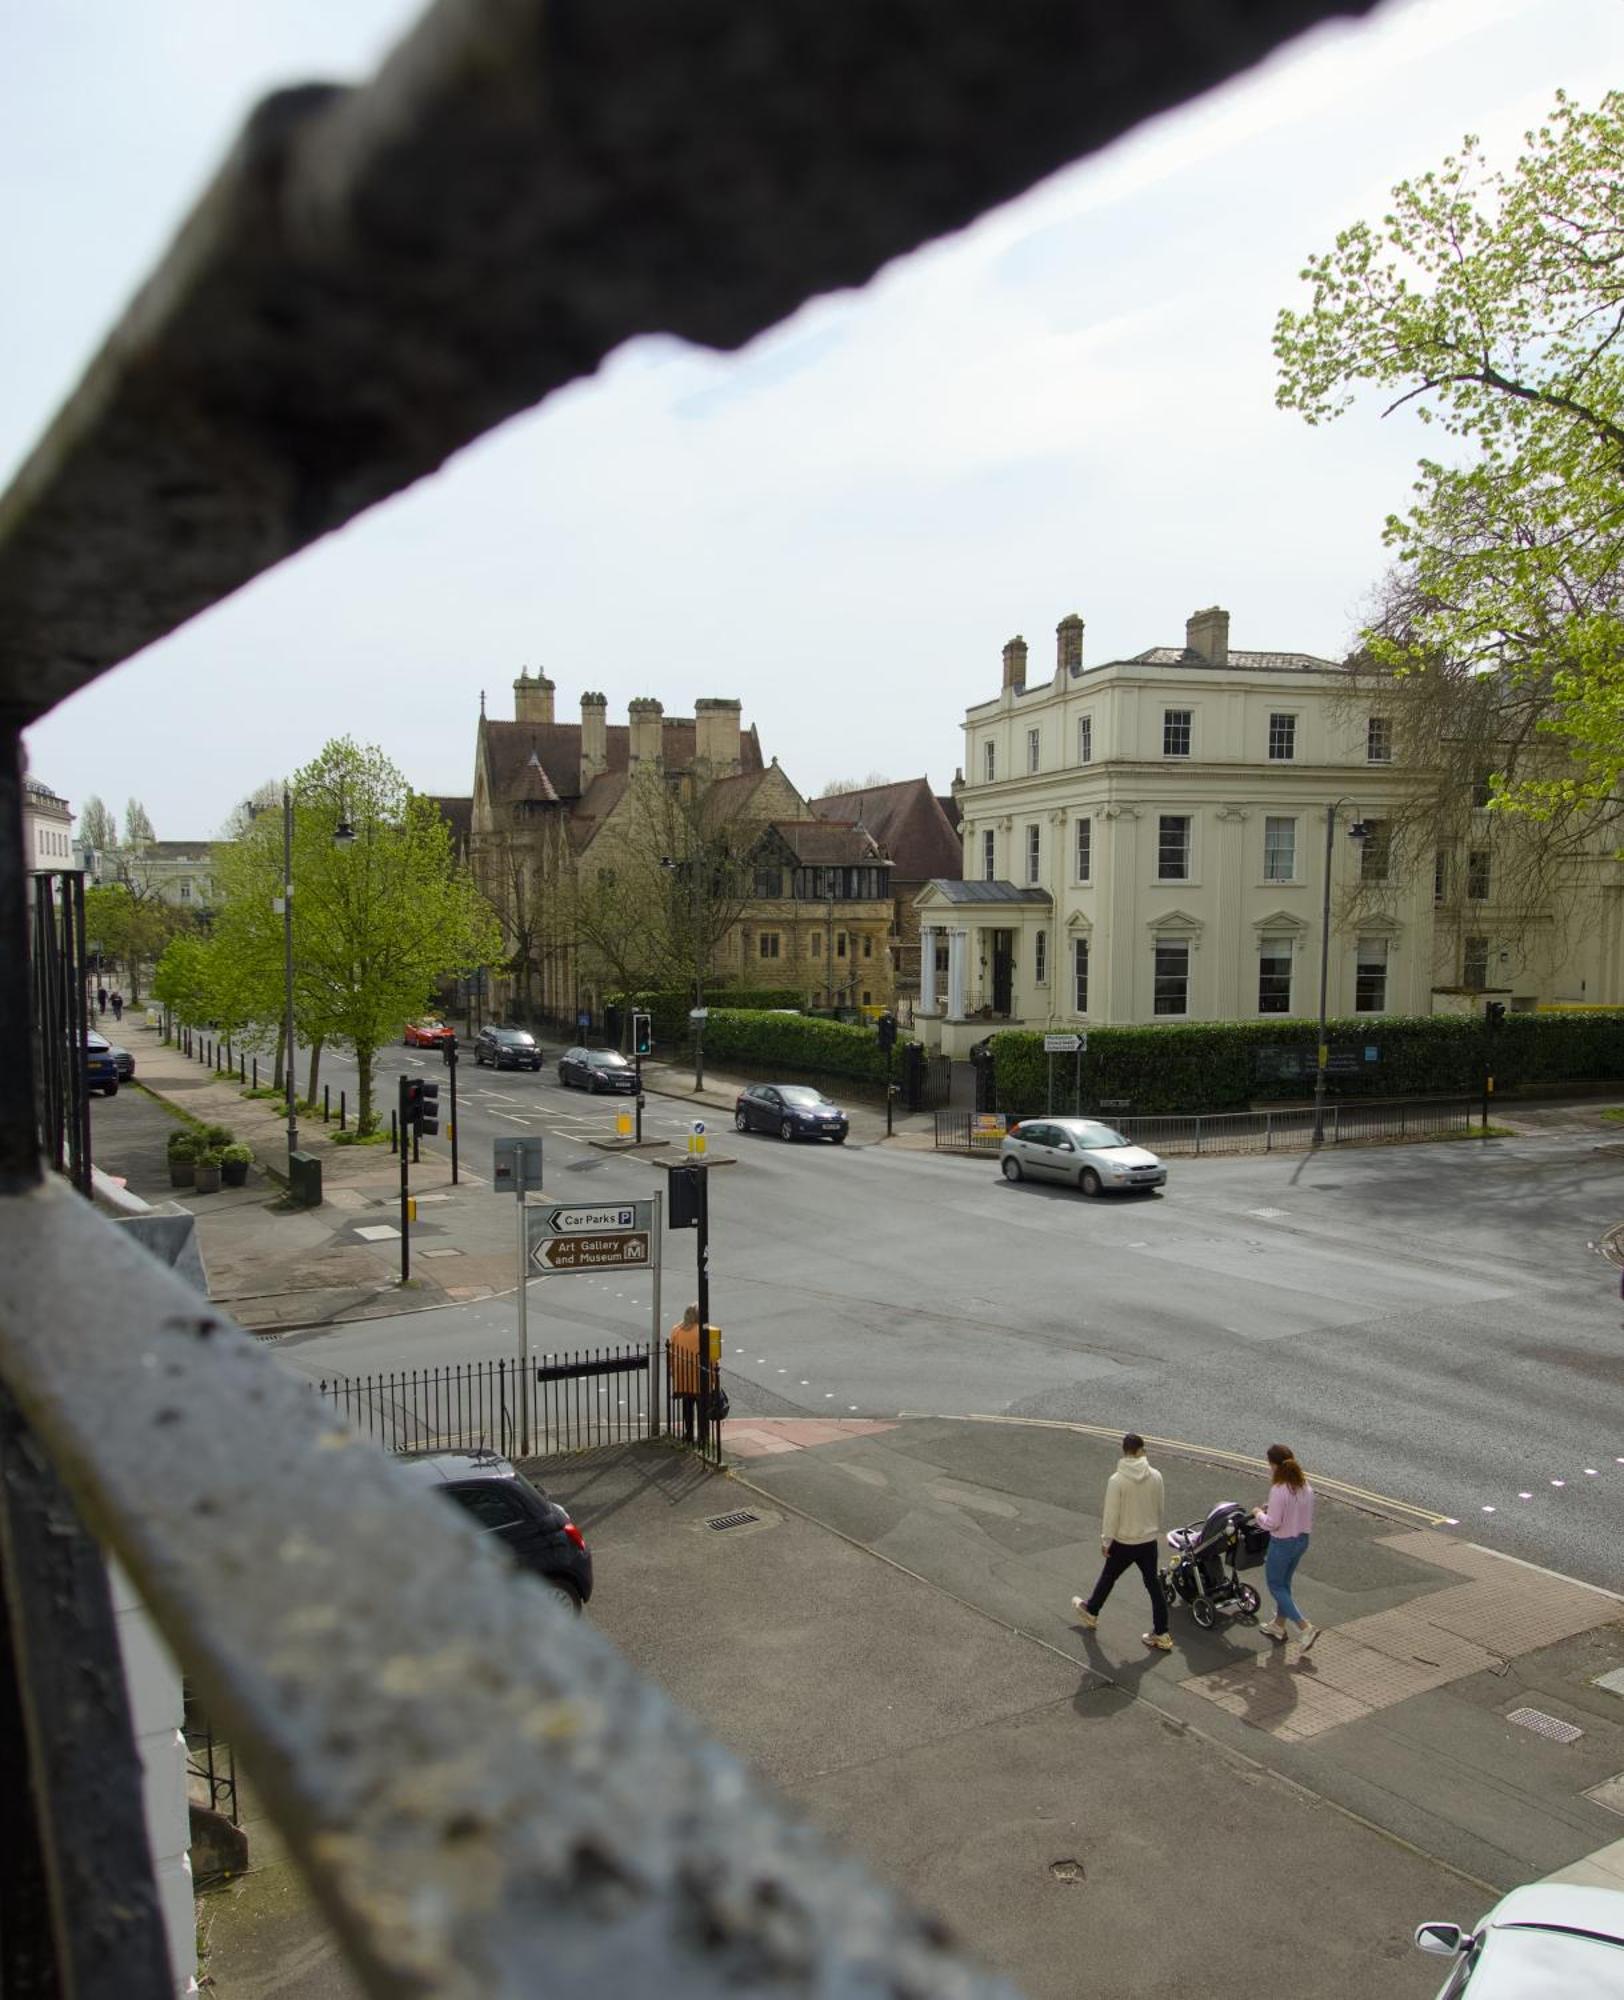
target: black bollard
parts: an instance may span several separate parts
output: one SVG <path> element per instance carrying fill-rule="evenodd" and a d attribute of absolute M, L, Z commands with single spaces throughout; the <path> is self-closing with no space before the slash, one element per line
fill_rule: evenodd
<path fill-rule="evenodd" d="M 341 1090 L 339 1120 L 339 1126 L 341 1131 L 347 1130 L 347 1094 L 346 1090 Z"/>
<path fill-rule="evenodd" d="M 330 1122 L 330 1084 L 323 1084 L 323 1107 L 322 1114 L 324 1123 Z"/>

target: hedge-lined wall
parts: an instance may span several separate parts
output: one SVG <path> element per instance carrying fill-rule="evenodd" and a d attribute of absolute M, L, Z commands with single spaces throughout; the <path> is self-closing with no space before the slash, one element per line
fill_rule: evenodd
<path fill-rule="evenodd" d="M 1327 1034 L 1332 1054 L 1352 1053 L 1357 1067 L 1328 1073 L 1327 1095 L 1339 1098 L 1474 1092 L 1481 1088 L 1485 1046 L 1492 1046 L 1492 1067 L 1498 1091 L 1565 1082 L 1624 1080 L 1624 1011 L 1603 1013 L 1513 1015 L 1492 1032 L 1475 1020 L 1452 1017 L 1364 1016 L 1330 1021 Z M 1088 1051 L 1082 1057 L 1082 1105 L 1094 1109 L 1101 1099 L 1126 1099 L 1135 1114 L 1214 1112 L 1243 1109 L 1252 1103 L 1301 1100 L 1312 1094 L 1317 1037 L 1314 1021 L 1282 1020 L 1268 1023 L 1175 1023 L 1090 1029 Z M 993 1037 L 997 1102 L 1002 1110 L 1028 1113 L 1046 1108 L 1048 1066 L 1040 1034 L 1013 1030 Z M 1069 1103 L 1075 1057 L 1055 1057 L 1056 1110 Z M 1275 1052 L 1295 1052 L 1300 1064 L 1294 1073 L 1273 1056 Z M 1368 1048 L 1378 1050 L 1378 1060 L 1364 1059 Z"/>
<path fill-rule="evenodd" d="M 692 1026 L 688 1018 L 693 1002 L 691 991 L 661 991 L 630 994 L 617 1001 L 627 1015 L 635 1008 L 650 1011 L 655 1042 L 681 1046 L 691 1040 Z M 779 1008 L 800 1009 L 806 995 L 799 989 L 744 988 L 722 989 L 707 994 L 706 1006 L 713 1011 L 726 1008 L 756 1010 Z"/>
<path fill-rule="evenodd" d="M 705 1054 L 723 1068 L 735 1063 L 748 1074 L 763 1078 L 790 1073 L 818 1077 L 845 1077 L 883 1081 L 886 1076 L 886 1060 L 874 1029 L 799 1016 L 741 1009 L 711 1008 L 704 1037 Z"/>

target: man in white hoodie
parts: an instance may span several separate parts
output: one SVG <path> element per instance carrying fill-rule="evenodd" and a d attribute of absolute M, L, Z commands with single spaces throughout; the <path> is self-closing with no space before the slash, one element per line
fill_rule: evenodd
<path fill-rule="evenodd" d="M 1139 1568 L 1151 1600 L 1153 1631 L 1142 1635 L 1144 1644 L 1159 1652 L 1172 1650 L 1167 1605 L 1158 1570 L 1164 1501 L 1163 1478 L 1146 1460 L 1143 1438 L 1131 1431 L 1122 1440 L 1122 1457 L 1107 1484 L 1101 1531 L 1105 1562 L 1089 1598 L 1072 1598 L 1081 1626 L 1091 1629 L 1097 1625 L 1099 1613 L 1118 1578 L 1130 1567 Z"/>

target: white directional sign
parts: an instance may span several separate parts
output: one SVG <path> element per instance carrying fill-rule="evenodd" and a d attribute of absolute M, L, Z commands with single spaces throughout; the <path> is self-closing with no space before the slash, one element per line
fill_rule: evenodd
<path fill-rule="evenodd" d="M 617 1204 L 540 1208 L 532 1210 L 532 1227 L 538 1235 L 600 1234 L 637 1230 L 646 1232 L 653 1227 L 653 1204 L 645 1200 Z"/>
<path fill-rule="evenodd" d="M 1077 1053 L 1086 1047 L 1086 1037 L 1075 1033 L 1053 1033 L 1044 1035 L 1043 1047 L 1046 1054 Z"/>

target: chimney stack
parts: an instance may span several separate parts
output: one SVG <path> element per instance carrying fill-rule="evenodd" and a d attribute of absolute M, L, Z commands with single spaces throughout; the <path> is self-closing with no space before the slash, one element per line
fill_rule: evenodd
<path fill-rule="evenodd" d="M 1208 664 L 1218 666 L 1227 665 L 1229 654 L 1229 613 L 1220 607 L 1214 606 L 1192 614 L 1187 621 L 1186 651 Z"/>
<path fill-rule="evenodd" d="M 551 725 L 554 720 L 554 698 L 555 684 L 540 671 L 533 680 L 525 667 L 513 684 L 515 720 L 526 723 Z"/>
<path fill-rule="evenodd" d="M 696 701 L 696 737 L 695 760 L 702 774 L 714 778 L 738 775 L 741 769 L 740 728 L 741 703 L 738 699 L 702 698 Z"/>
<path fill-rule="evenodd" d="M 656 698 L 634 698 L 629 704 L 629 765 L 633 774 L 643 770 L 659 773 L 663 768 L 663 706 Z"/>
<path fill-rule="evenodd" d="M 1003 647 L 1003 687 L 1007 690 L 1012 689 L 1018 692 L 1024 690 L 1028 648 L 1023 636 L 1017 635 Z"/>
<path fill-rule="evenodd" d="M 1074 612 L 1062 618 L 1056 629 L 1057 645 L 1057 671 L 1073 676 L 1080 675 L 1083 669 L 1084 620 Z"/>
<path fill-rule="evenodd" d="M 607 770 L 607 702 L 605 694 L 589 692 L 581 695 L 580 772 L 580 789 L 584 794 L 594 778 Z"/>

